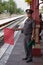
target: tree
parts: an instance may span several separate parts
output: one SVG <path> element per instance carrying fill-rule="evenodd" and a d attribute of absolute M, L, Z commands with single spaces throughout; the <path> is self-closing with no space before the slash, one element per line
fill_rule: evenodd
<path fill-rule="evenodd" d="M 13 1 L 15 0 L 9 0 L 9 10 L 10 14 L 15 13 L 16 13 L 17 6 L 15 2 Z"/>
<path fill-rule="evenodd" d="M 0 0 L 0 3 L 2 3 L 2 0 Z"/>
<path fill-rule="evenodd" d="M 20 14 L 23 14 L 25 12 L 20 8 L 18 8 L 16 12 Z"/>
<path fill-rule="evenodd" d="M 0 15 L 3 11 L 2 0 L 0 0 Z"/>
<path fill-rule="evenodd" d="M 17 6 L 15 2 L 13 1 L 15 0 L 3 1 L 2 3 L 2 0 L 0 0 L 0 13 L 4 12 L 6 9 L 8 13 L 9 12 L 11 14 L 15 13 L 16 14 L 17 13 L 22 14 L 23 12 L 24 11 L 20 8 L 17 8 Z"/>
<path fill-rule="evenodd" d="M 9 10 L 9 6 L 8 2 L 4 1 L 2 4 L 3 8 L 3 10 L 7 10 L 8 11 Z"/>

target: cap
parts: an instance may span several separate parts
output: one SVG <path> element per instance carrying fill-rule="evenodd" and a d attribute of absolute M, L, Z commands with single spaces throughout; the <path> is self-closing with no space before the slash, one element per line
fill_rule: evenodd
<path fill-rule="evenodd" d="M 31 9 L 26 9 L 26 13 L 31 14 L 33 13 L 33 10 Z"/>

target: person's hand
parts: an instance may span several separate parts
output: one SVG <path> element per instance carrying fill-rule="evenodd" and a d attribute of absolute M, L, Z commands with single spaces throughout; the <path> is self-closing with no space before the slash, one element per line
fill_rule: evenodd
<path fill-rule="evenodd" d="M 35 38 L 32 34 L 31 40 L 35 40 Z"/>

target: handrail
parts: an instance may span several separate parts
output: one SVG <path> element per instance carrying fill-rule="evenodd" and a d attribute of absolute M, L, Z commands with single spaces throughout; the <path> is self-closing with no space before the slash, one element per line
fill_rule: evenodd
<path fill-rule="evenodd" d="M 22 17 L 24 17 L 24 15 L 19 16 L 15 17 L 14 17 L 2 20 L 0 20 L 1 24 L 0 22 L 0 27 L 1 27 L 7 24 L 12 22 L 13 21 Z"/>
<path fill-rule="evenodd" d="M 2 22 L 3 20 L 3 23 L 0 23 L 1 24 L 0 27 L 0 38 L 3 37 L 4 34 L 1 32 L 4 28 L 14 23 L 16 24 L 16 20 L 18 20 L 24 18 L 24 15 L 21 15 L 21 16 L 9 18 L 8 19 L 0 20 Z M 4 21 L 5 21 L 5 22 L 4 23 Z M 2 34 L 1 35 L 1 33 L 2 33 Z"/>

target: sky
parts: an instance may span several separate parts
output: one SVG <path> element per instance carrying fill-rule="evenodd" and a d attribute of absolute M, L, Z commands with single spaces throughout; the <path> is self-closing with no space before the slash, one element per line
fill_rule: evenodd
<path fill-rule="evenodd" d="M 19 1 L 15 0 L 14 0 L 17 4 L 18 9 L 19 7 L 23 9 L 24 10 L 25 10 L 31 6 L 28 6 L 26 2 L 24 1 L 26 0 L 17 0 Z"/>
<path fill-rule="evenodd" d="M 18 8 L 22 8 L 24 11 L 28 8 L 31 6 L 27 5 L 28 4 L 24 1 L 26 0 L 14 0 L 16 3 Z M 40 7 L 41 9 L 41 7 L 43 4 L 41 4 Z M 8 0 L 4 0 L 6 1 Z M 41 2 L 41 1 L 40 0 L 40 2 Z"/>

